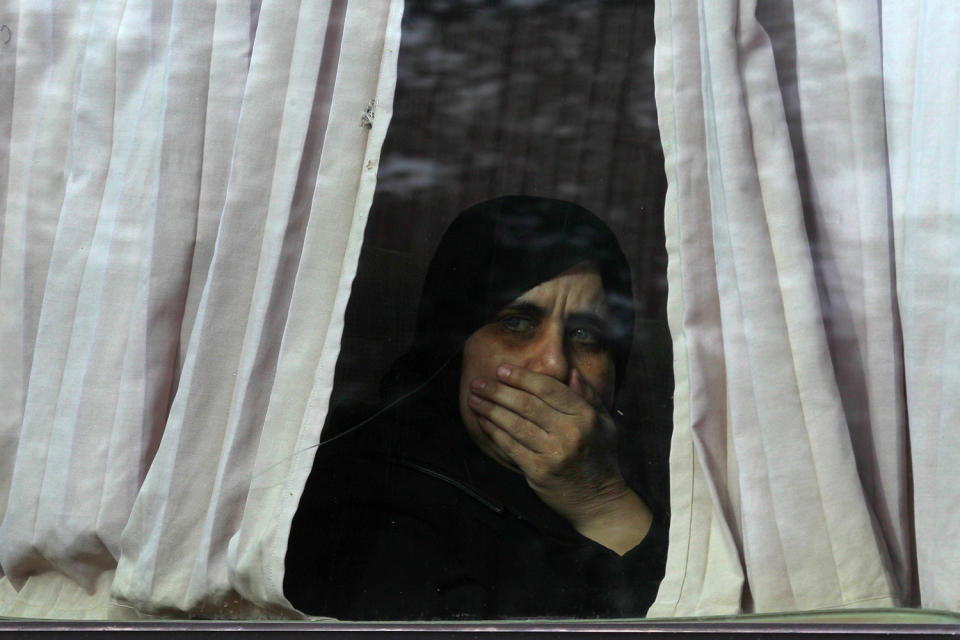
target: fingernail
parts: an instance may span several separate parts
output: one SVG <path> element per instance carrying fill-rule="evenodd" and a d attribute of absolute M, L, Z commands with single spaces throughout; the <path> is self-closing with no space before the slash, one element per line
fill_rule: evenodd
<path fill-rule="evenodd" d="M 480 405 L 482 401 L 481 398 L 473 394 L 469 394 L 468 401 L 470 405 L 476 406 Z"/>
<path fill-rule="evenodd" d="M 497 369 L 498 375 L 504 378 L 508 378 L 511 374 L 513 369 L 506 365 L 502 365 Z"/>
<path fill-rule="evenodd" d="M 476 390 L 483 390 L 486 386 L 486 381 L 482 379 L 476 379 L 471 382 L 471 387 Z"/>

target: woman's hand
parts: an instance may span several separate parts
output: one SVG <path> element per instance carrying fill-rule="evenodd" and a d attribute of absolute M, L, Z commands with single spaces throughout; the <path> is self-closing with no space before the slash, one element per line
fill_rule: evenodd
<path fill-rule="evenodd" d="M 594 391 L 574 368 L 566 382 L 517 366 L 503 365 L 497 369 L 497 380 L 481 378 L 471 382 L 470 408 L 478 415 L 480 426 L 524 475 L 529 485 L 545 503 L 571 523 L 582 534 L 622 555 L 641 541 L 649 529 L 653 517 L 646 505 L 624 482 L 616 461 L 616 426 Z"/>

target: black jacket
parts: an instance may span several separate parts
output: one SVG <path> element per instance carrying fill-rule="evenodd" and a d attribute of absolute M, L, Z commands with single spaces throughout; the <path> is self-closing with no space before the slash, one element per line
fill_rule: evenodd
<path fill-rule="evenodd" d="M 643 542 L 622 557 L 584 537 L 539 500 L 523 478 L 487 457 L 470 441 L 458 419 L 414 402 L 390 411 L 342 437 L 321 445 L 293 524 L 286 559 L 285 594 L 301 612 L 350 620 L 382 620 L 642 617 L 651 603 L 663 574 L 666 549 L 666 527 L 657 520 Z"/>

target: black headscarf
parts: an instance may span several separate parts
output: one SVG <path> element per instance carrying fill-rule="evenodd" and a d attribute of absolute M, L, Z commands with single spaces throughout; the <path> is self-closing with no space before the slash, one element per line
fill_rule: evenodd
<path fill-rule="evenodd" d="M 611 231 L 595 216 L 577 205 L 557 200 L 514 196 L 482 202 L 461 213 L 444 234 L 426 276 L 412 347 L 384 379 L 385 406 L 359 423 L 343 417 L 350 426 L 321 445 L 291 528 L 283 590 L 293 604 L 304 611 L 353 618 L 403 619 L 407 618 L 641 615 L 653 598 L 662 575 L 666 529 L 657 525 L 636 554 L 626 560 L 581 536 L 530 489 L 525 477 L 506 468 L 476 446 L 461 424 L 457 401 L 463 344 L 470 335 L 521 294 L 587 260 L 595 265 L 601 276 L 609 310 L 607 340 L 619 383 L 622 379 L 630 347 L 634 317 L 628 265 Z"/>
<path fill-rule="evenodd" d="M 428 269 L 420 302 L 412 345 L 407 354 L 399 359 L 384 379 L 382 392 L 387 400 L 394 400 L 442 374 L 449 378 L 445 384 L 438 380 L 446 396 L 458 382 L 460 355 L 464 342 L 473 332 L 492 320 L 500 309 L 530 289 L 583 262 L 593 262 L 601 275 L 609 312 L 608 344 L 615 367 L 617 385 L 623 380 L 631 343 L 634 321 L 633 298 L 628 264 L 611 230 L 591 212 L 575 204 L 559 200 L 528 196 L 504 196 L 476 204 L 460 213 L 444 234 Z"/>

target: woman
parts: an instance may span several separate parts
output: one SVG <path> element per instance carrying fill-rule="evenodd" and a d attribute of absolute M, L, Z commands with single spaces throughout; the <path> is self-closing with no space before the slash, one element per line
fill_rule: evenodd
<path fill-rule="evenodd" d="M 290 535 L 284 592 L 300 611 L 346 619 L 389 619 L 642 616 L 652 600 L 664 569 L 665 529 L 643 500 L 623 479 L 615 458 L 615 427 L 610 416 L 618 380 L 622 380 L 632 336 L 633 305 L 628 266 L 611 231 L 591 213 L 571 203 L 532 197 L 504 197 L 478 204 L 460 214 L 443 237 L 426 277 L 412 349 L 394 365 L 384 382 L 385 408 L 361 424 L 326 426 L 339 434 L 322 442 Z"/>

